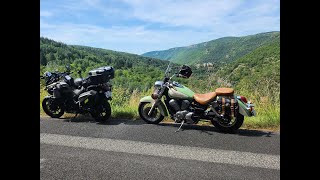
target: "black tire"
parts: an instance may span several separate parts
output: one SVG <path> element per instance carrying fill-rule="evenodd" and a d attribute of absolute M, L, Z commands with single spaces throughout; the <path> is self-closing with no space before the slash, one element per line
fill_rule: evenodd
<path fill-rule="evenodd" d="M 219 131 L 229 133 L 233 133 L 237 130 L 242 126 L 244 120 L 244 116 L 243 115 L 239 113 L 236 118 L 234 123 L 231 126 L 227 127 L 214 120 L 211 120 L 212 123 Z"/>
<path fill-rule="evenodd" d="M 91 113 L 92 117 L 98 122 L 104 122 L 108 120 L 110 118 L 111 114 L 111 108 L 110 103 L 106 100 L 104 100 L 101 104 L 96 110 L 94 110 L 96 111 Z"/>
<path fill-rule="evenodd" d="M 151 103 L 147 102 L 143 102 L 139 104 L 139 108 L 138 109 L 140 117 L 147 123 L 150 124 L 157 124 L 161 122 L 164 118 L 164 117 L 165 116 L 161 115 L 160 110 L 156 107 L 153 112 L 151 116 L 148 116 L 148 113 L 151 108 Z M 150 105 L 150 107 L 145 107 L 148 105 Z"/>
<path fill-rule="evenodd" d="M 56 102 L 54 98 L 50 97 L 45 97 L 42 102 L 42 107 L 45 113 L 49 116 L 53 118 L 60 118 L 64 113 L 64 109 L 60 104 Z"/>

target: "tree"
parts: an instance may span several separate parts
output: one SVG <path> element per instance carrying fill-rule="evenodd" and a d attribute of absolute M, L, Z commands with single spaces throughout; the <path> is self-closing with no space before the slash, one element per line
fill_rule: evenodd
<path fill-rule="evenodd" d="M 46 57 L 43 52 L 44 51 L 40 51 L 40 64 L 44 66 L 48 65 L 47 64 L 47 60 Z"/>
<path fill-rule="evenodd" d="M 55 57 L 53 53 L 51 51 L 47 56 L 48 63 L 49 62 L 55 61 L 56 58 Z"/>

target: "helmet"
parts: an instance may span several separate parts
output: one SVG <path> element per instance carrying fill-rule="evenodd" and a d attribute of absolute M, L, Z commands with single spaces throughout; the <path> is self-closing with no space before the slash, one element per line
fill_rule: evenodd
<path fill-rule="evenodd" d="M 178 74 L 179 77 L 188 78 L 191 76 L 192 72 L 191 68 L 189 66 L 183 65 L 180 70 Z"/>

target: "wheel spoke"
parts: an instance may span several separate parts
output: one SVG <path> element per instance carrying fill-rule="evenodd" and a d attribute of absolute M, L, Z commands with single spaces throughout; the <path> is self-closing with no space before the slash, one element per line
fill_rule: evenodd
<path fill-rule="evenodd" d="M 149 110 L 150 112 L 151 107 L 146 107 L 143 111 L 146 118 L 147 118 L 151 121 L 155 121 L 160 117 L 156 115 L 160 115 L 159 111 L 158 113 L 158 108 L 157 107 L 155 108 L 154 109 L 150 117 L 148 114 Z"/>
<path fill-rule="evenodd" d="M 144 102 L 139 104 L 139 114 L 140 116 L 145 122 L 153 124 L 157 124 L 162 121 L 164 117 L 160 112 L 159 107 L 155 107 L 153 111 L 150 116 L 148 114 L 151 108 L 151 103 L 147 102 Z"/>

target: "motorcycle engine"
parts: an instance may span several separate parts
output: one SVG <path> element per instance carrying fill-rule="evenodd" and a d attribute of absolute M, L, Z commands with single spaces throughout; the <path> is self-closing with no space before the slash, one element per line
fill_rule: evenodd
<path fill-rule="evenodd" d="M 174 108 L 176 112 L 181 110 L 185 110 L 188 109 L 188 108 L 190 104 L 191 103 L 187 100 L 178 101 L 173 99 L 172 98 L 169 102 L 170 106 Z"/>
<path fill-rule="evenodd" d="M 175 122 L 179 123 L 185 120 L 186 123 L 191 124 L 195 123 L 197 120 L 194 116 L 194 112 L 190 112 L 189 109 L 190 102 L 187 100 L 178 101 L 173 99 L 172 98 L 169 102 L 170 106 L 174 108 L 176 112 L 173 117 L 175 121 Z"/>
<path fill-rule="evenodd" d="M 186 110 L 182 111 L 175 112 L 177 113 L 175 115 L 174 113 L 174 118 L 177 123 L 183 122 L 181 121 L 184 120 L 186 115 L 187 115 L 188 111 Z"/>

